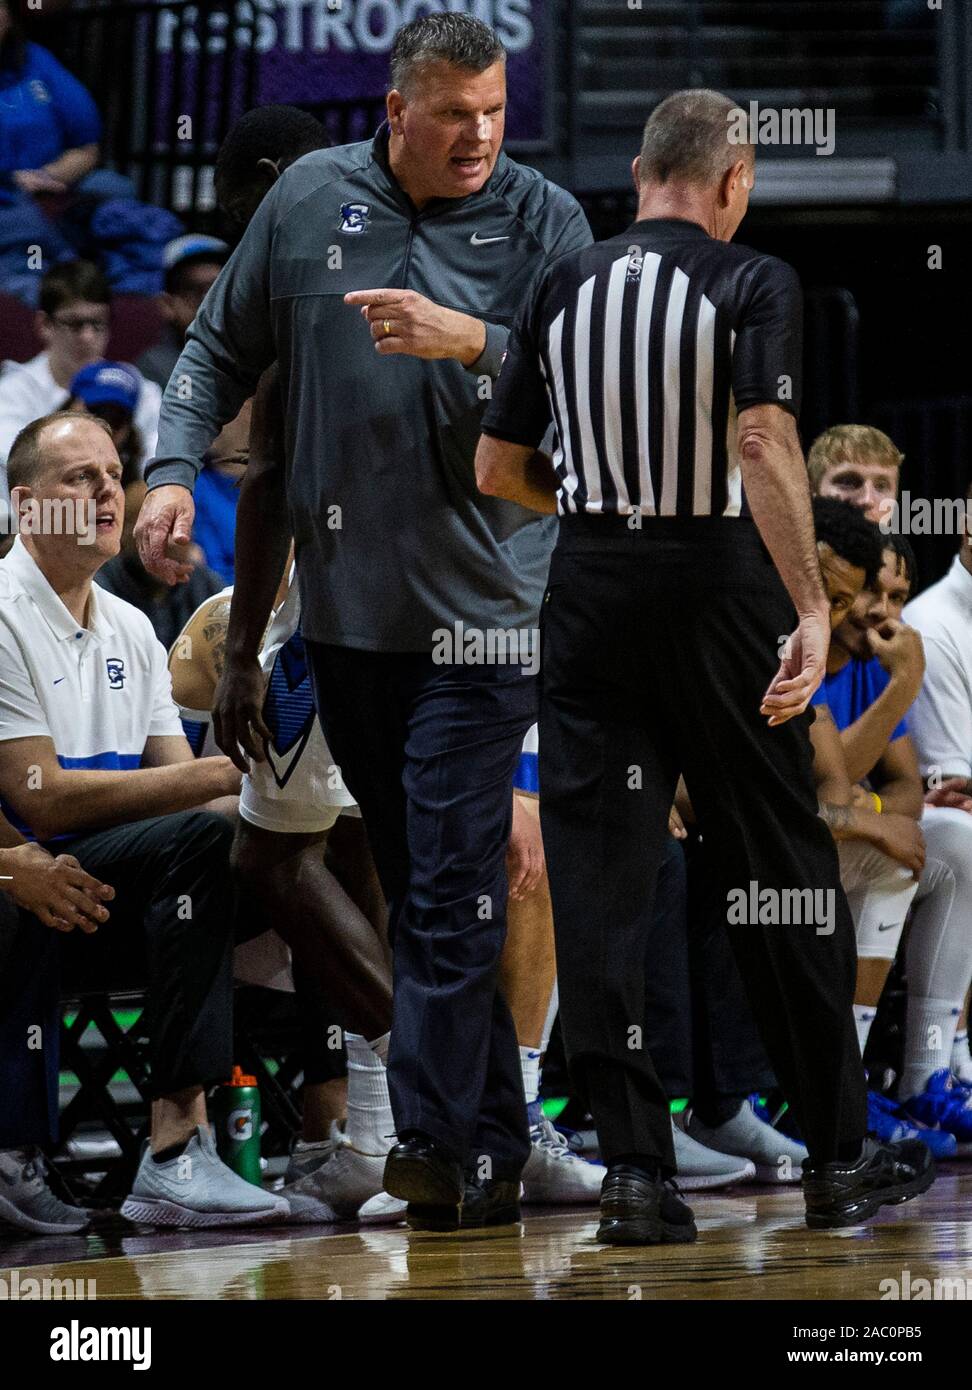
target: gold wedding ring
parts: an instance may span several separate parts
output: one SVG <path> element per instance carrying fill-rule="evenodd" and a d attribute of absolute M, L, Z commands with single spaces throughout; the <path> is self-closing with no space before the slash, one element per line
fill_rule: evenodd
<path fill-rule="evenodd" d="M 383 328 L 385 337 L 391 335 L 391 322 L 387 318 L 383 320 Z"/>

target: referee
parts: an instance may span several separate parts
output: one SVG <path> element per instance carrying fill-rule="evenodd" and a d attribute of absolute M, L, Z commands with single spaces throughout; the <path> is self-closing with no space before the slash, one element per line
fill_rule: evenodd
<path fill-rule="evenodd" d="M 305 647 L 324 735 L 364 818 L 388 906 L 395 965 L 388 1079 L 397 1136 L 383 1175 L 387 1191 L 409 1201 L 413 1224 L 456 1227 L 467 1175 L 486 1188 L 471 1205 L 485 1222 L 518 1204 L 520 1172 L 530 1151 L 518 1047 L 510 1011 L 498 990 L 499 960 L 506 928 L 506 853 L 512 822 L 513 778 L 524 736 L 537 717 L 537 675 L 522 665 L 469 661 L 462 641 L 448 655 L 440 638 L 462 631 L 530 635 L 536 624 L 557 523 L 477 490 L 474 463 L 481 418 L 516 312 L 549 260 L 590 243 L 590 230 L 574 198 L 501 152 L 506 95 L 504 50 L 490 27 L 463 14 L 424 15 L 401 28 L 393 45 L 387 119 L 374 140 L 310 153 L 288 167 L 264 199 L 194 322 L 163 401 L 158 456 L 146 471 L 149 491 L 137 533 L 145 565 L 164 577 L 179 577 L 165 543 L 187 536 L 199 460 L 223 422 L 234 417 L 269 363 L 278 359 L 285 432 L 287 510 L 268 513 L 259 550 L 237 558 L 252 573 L 246 590 L 266 599 L 244 624 L 259 640 L 293 528 Z M 248 651 L 229 650 L 221 690 L 252 692 L 219 720 L 251 752 L 263 697 L 255 645 Z"/>
<path fill-rule="evenodd" d="M 649 118 L 635 169 L 639 219 L 621 236 L 562 258 L 549 269 L 517 322 L 476 458 L 481 489 L 562 518 L 544 603 L 540 751 L 541 815 L 554 910 L 563 1031 L 573 1078 L 590 1100 L 606 1165 L 599 1239 L 619 1245 L 693 1240 L 693 1216 L 666 1182 L 674 1169 L 668 1102 L 641 1042 L 645 1000 L 643 956 L 653 892 L 678 775 L 684 774 L 702 832 L 715 850 L 722 894 L 758 894 L 831 903 L 830 917 L 781 926 L 727 915 L 727 928 L 777 1076 L 795 1113 L 811 1157 L 803 1169 L 808 1225 L 846 1225 L 926 1188 L 933 1173 L 923 1144 L 879 1146 L 865 1139 L 865 1084 L 852 1016 L 856 945 L 832 840 L 816 809 L 806 708 L 823 675 L 829 639 L 828 606 L 818 567 L 805 468 L 796 430 L 801 370 L 801 295 L 796 275 L 784 262 L 729 243 L 747 209 L 756 152 L 729 140 L 734 104 L 715 92 L 691 91 L 667 97 Z M 559 441 L 552 463 L 535 452 L 552 420 Z M 794 624 L 799 619 L 778 668 L 780 639 Z"/>

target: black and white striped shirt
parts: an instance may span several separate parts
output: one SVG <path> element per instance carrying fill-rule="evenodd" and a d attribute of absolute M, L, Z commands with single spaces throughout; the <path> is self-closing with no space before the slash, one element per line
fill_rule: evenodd
<path fill-rule="evenodd" d="M 736 443 L 736 413 L 750 406 L 774 402 L 798 415 L 801 383 L 802 295 L 795 271 L 777 258 L 713 239 L 697 223 L 667 219 L 638 221 L 620 236 L 560 258 L 547 270 L 513 330 L 507 357 L 481 428 L 488 435 L 536 449 L 553 421 L 557 438 L 553 462 L 559 480 L 558 509 L 561 514 L 578 512 L 671 517 L 746 515 Z"/>

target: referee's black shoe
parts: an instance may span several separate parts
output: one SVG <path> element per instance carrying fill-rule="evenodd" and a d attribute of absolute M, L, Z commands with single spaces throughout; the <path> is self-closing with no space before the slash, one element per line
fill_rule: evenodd
<path fill-rule="evenodd" d="M 869 1136 L 864 1140 L 861 1157 L 854 1163 L 838 1161 L 815 1165 L 804 1160 L 802 1183 L 806 1207 L 806 1224 L 812 1229 L 829 1229 L 855 1225 L 873 1215 L 882 1205 L 903 1203 L 921 1194 L 929 1188 L 935 1177 L 935 1161 L 923 1142 L 913 1138 L 884 1144 Z"/>
<path fill-rule="evenodd" d="M 512 1224 L 519 1222 L 521 1217 L 520 1206 L 521 1183 L 519 1177 L 514 1180 L 496 1178 L 482 1179 L 467 1177 L 459 1224 L 462 1229 Z"/>
<path fill-rule="evenodd" d="M 407 1202 L 406 1221 L 414 1230 L 458 1230 L 465 1183 L 462 1165 L 450 1157 L 440 1146 L 423 1134 L 414 1132 L 404 1135 L 387 1155 L 382 1185 L 387 1193 Z"/>
<path fill-rule="evenodd" d="M 651 1245 L 673 1243 L 693 1243 L 698 1237 L 691 1209 L 682 1201 L 673 1181 L 650 1177 L 644 1170 L 623 1164 L 610 1165 L 602 1185 L 600 1200 L 601 1219 L 596 1238 L 601 1243 L 616 1245 Z"/>

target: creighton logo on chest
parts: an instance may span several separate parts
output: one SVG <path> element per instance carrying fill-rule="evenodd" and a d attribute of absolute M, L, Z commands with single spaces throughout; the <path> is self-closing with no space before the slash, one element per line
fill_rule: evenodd
<path fill-rule="evenodd" d="M 339 230 L 343 233 L 351 235 L 357 235 L 365 233 L 368 228 L 370 216 L 370 205 L 360 202 L 347 202 L 341 205 L 340 213 L 341 219 Z"/>

